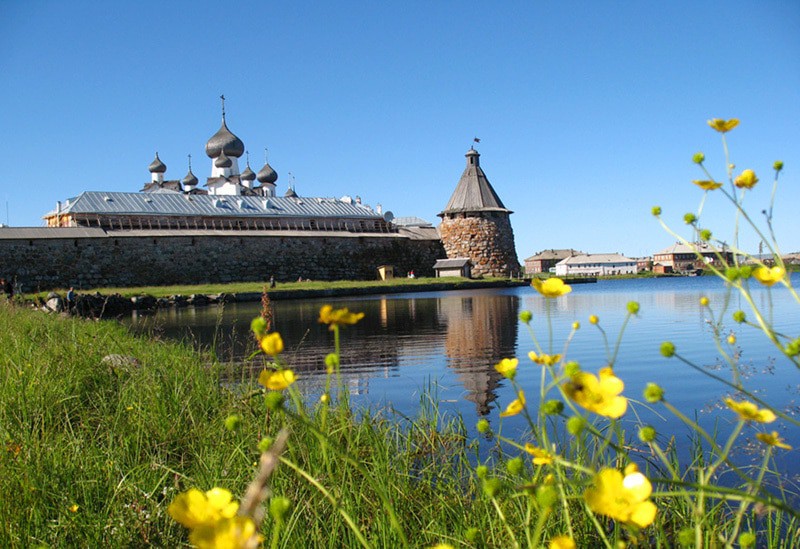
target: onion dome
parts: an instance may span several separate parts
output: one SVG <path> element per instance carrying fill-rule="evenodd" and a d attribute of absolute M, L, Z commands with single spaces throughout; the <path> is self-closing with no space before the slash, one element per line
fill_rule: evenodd
<path fill-rule="evenodd" d="M 187 186 L 197 186 L 199 181 L 197 177 L 193 173 L 189 167 L 189 170 L 185 177 L 181 181 L 182 185 Z"/>
<path fill-rule="evenodd" d="M 223 150 L 219 155 L 214 162 L 214 165 L 218 168 L 228 168 L 232 166 L 232 160 L 227 156 Z"/>
<path fill-rule="evenodd" d="M 229 157 L 234 157 L 239 158 L 244 154 L 245 148 L 243 142 L 228 129 L 223 114 L 222 124 L 219 130 L 210 138 L 206 144 L 206 153 L 209 158 L 218 158 L 223 151 Z"/>
<path fill-rule="evenodd" d="M 155 158 L 151 164 L 149 165 L 149 169 L 150 173 L 162 173 L 162 174 L 166 172 L 167 167 L 160 159 L 157 152 L 156 153 Z"/>
<path fill-rule="evenodd" d="M 241 174 L 240 176 L 242 180 L 247 181 L 252 181 L 256 179 L 256 175 L 252 170 L 249 165 L 248 163 L 245 169 Z"/>
<path fill-rule="evenodd" d="M 258 173 L 257 178 L 259 182 L 263 184 L 266 183 L 273 184 L 278 180 L 278 175 L 272 167 L 267 163 L 266 163 L 262 169 Z"/>

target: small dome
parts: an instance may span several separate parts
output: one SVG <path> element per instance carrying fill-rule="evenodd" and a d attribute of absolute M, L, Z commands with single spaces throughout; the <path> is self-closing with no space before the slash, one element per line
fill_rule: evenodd
<path fill-rule="evenodd" d="M 185 177 L 180 182 L 185 186 L 198 186 L 198 178 L 192 173 L 191 167 Z"/>
<path fill-rule="evenodd" d="M 150 173 L 162 173 L 162 174 L 166 172 L 167 167 L 160 159 L 157 152 L 156 153 L 155 158 L 151 164 L 149 165 L 149 169 Z"/>
<path fill-rule="evenodd" d="M 245 169 L 241 174 L 241 179 L 245 181 L 252 181 L 256 179 L 256 175 L 252 170 L 248 164 Z"/>
<path fill-rule="evenodd" d="M 469 151 L 464 155 L 467 156 L 480 156 L 480 154 L 478 152 L 478 151 L 471 147 Z"/>
<path fill-rule="evenodd" d="M 287 197 L 296 197 L 298 196 L 293 188 L 292 189 L 291 187 L 287 189 L 284 196 Z"/>
<path fill-rule="evenodd" d="M 228 129 L 224 117 L 220 128 L 208 141 L 206 145 L 206 153 L 209 158 L 217 158 L 223 151 L 227 156 L 239 158 L 244 154 L 245 148 L 243 142 Z"/>
<path fill-rule="evenodd" d="M 259 182 L 263 184 L 266 183 L 273 184 L 278 180 L 278 175 L 272 167 L 267 163 L 266 163 L 262 169 L 258 173 L 257 178 Z"/>
<path fill-rule="evenodd" d="M 232 160 L 227 156 L 223 150 L 219 155 L 214 162 L 214 165 L 218 168 L 228 168 L 232 166 Z"/>

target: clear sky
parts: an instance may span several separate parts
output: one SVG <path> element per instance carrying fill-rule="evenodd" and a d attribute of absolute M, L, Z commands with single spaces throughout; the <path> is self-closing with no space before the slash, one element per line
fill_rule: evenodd
<path fill-rule="evenodd" d="M 690 182 L 703 177 L 690 158 L 702 150 L 716 178 L 725 177 L 720 137 L 705 124 L 710 117 L 742 119 L 739 127 L 727 135 L 735 169 L 753 168 L 762 180 L 747 200 L 757 219 L 770 200 L 773 161 L 784 160 L 775 225 L 784 252 L 800 250 L 800 1 L 571 1 L 241 2 L 112 2 L 3 0 L 0 4 L 0 138 L 3 158 L 0 221 L 16 226 L 42 226 L 41 216 L 61 201 L 87 190 L 138 191 L 149 178 L 147 167 L 157 150 L 168 167 L 167 179 L 182 179 L 191 153 L 194 173 L 203 181 L 212 168 L 203 146 L 220 125 L 220 94 L 225 93 L 228 127 L 245 142 L 255 172 L 263 165 L 265 147 L 279 176 L 277 194 L 282 195 L 292 173 L 299 196 L 358 196 L 399 216 L 419 216 L 436 224 L 465 166 L 464 154 L 477 136 L 482 167 L 512 216 L 520 261 L 542 249 L 570 247 L 593 253 L 618 252 L 634 257 L 648 255 L 674 242 L 650 215 L 652 205 L 661 204 L 667 221 L 686 236 L 682 215 L 697 208 L 702 192 Z M 731 239 L 734 217 L 714 195 L 706 206 L 707 224 L 719 238 Z M 743 245 L 756 252 L 758 240 L 744 234 Z"/>

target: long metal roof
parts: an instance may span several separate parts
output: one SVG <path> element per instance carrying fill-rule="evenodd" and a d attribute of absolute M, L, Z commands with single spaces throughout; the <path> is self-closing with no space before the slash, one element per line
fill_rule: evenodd
<path fill-rule="evenodd" d="M 57 214 L 95 214 L 230 217 L 281 217 L 383 219 L 383 216 L 365 205 L 359 204 L 354 201 L 334 198 L 300 197 L 273 197 L 218 195 L 193 195 L 174 192 L 143 193 L 131 192 L 107 192 L 87 191 L 66 202 L 59 212 L 53 211 L 49 212 L 46 217 Z"/>

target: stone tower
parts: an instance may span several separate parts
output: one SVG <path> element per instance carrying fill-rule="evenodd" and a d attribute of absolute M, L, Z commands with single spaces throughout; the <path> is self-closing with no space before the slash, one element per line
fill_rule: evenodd
<path fill-rule="evenodd" d="M 473 265 L 472 272 L 473 276 L 508 277 L 519 273 L 520 267 L 516 253 L 513 232 L 509 217 L 512 212 L 506 208 L 492 187 L 480 166 L 479 159 L 480 155 L 473 147 L 466 154 L 466 167 L 454 192 L 444 210 L 437 215 L 443 219 L 438 229 L 448 259 L 469 258 Z"/>

